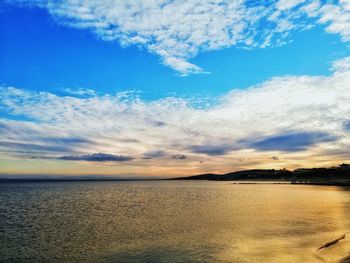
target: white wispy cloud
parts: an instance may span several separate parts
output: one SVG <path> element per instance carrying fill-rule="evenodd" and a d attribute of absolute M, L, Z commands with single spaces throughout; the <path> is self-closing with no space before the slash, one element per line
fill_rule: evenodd
<path fill-rule="evenodd" d="M 281 10 L 285 10 L 290 9 L 306 1 L 304 0 L 281 0 L 277 1 L 276 5 L 277 9 Z"/>
<path fill-rule="evenodd" d="M 151 101 L 145 101 L 132 94 L 127 93 L 112 95 L 94 96 L 86 98 L 63 97 L 47 92 L 33 92 L 11 87 L 0 87 L 0 110 L 14 117 L 10 119 L 2 119 L 0 123 L 1 136 L 0 147 L 1 153 L 20 157 L 50 157 L 90 155 L 100 153 L 131 157 L 135 166 L 141 159 L 143 163 L 155 158 L 164 158 L 176 161 L 189 162 L 210 156 L 216 158 L 239 157 L 241 151 L 250 151 L 250 155 L 268 154 L 266 158 L 277 155 L 284 159 L 289 159 L 282 155 L 298 153 L 299 158 L 302 154 L 332 157 L 341 154 L 345 159 L 344 152 L 350 145 L 349 129 L 350 115 L 350 57 L 334 62 L 332 76 L 292 76 L 276 77 L 246 90 L 234 90 L 221 97 L 216 105 L 202 108 L 195 106 L 196 101 L 172 97 Z M 184 156 L 187 158 L 172 158 L 172 156 Z"/>
<path fill-rule="evenodd" d="M 83 97 L 88 96 L 92 96 L 96 95 L 96 92 L 94 90 L 85 88 L 77 87 L 79 88 L 63 88 L 62 91 L 67 94 L 70 95 L 82 96 Z"/>
<path fill-rule="evenodd" d="M 332 70 L 336 72 L 346 72 L 350 70 L 350 57 L 346 57 L 341 59 L 340 59 L 334 62 L 332 66 Z"/>
<path fill-rule="evenodd" d="M 134 1 L 114 0 L 64 0 L 60 1 L 46 0 L 29 1 L 23 0 L 18 0 L 14 2 L 26 3 L 44 8 L 61 24 L 78 28 L 90 30 L 103 40 L 110 41 L 117 41 L 122 45 L 137 45 L 160 57 L 162 62 L 183 75 L 208 72 L 198 66 L 188 61 L 200 52 L 231 47 L 252 48 L 282 45 L 288 42 L 287 36 L 294 30 L 305 30 L 316 24 L 321 24 L 325 26 L 327 32 L 340 35 L 343 41 L 350 41 L 350 8 L 347 0 L 334 1 L 302 0 L 257 1 L 239 0 L 224 1 L 216 0 L 180 0 L 176 1 L 162 0 L 157 1 L 151 0 Z"/>
<path fill-rule="evenodd" d="M 320 8 L 320 18 L 318 22 L 327 25 L 326 30 L 327 32 L 340 35 L 343 41 L 350 41 L 350 15 L 349 4 L 342 0 L 339 5 L 335 5 L 329 4 L 325 5 Z"/>

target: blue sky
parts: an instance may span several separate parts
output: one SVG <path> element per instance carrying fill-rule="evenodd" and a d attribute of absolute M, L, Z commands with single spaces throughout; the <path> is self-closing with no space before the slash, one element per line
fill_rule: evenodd
<path fill-rule="evenodd" d="M 156 170 L 169 169 L 182 161 L 193 167 L 188 172 L 236 169 L 258 165 L 294 167 L 303 154 L 312 156 L 313 164 L 348 158 L 343 152 L 347 144 L 347 129 L 341 128 L 349 124 L 347 108 L 337 99 L 336 103 L 340 110 L 330 114 L 330 107 L 334 107 L 334 96 L 346 95 L 348 60 L 350 53 L 350 6 L 347 1 L 278 0 L 263 4 L 252 1 L 205 2 L 187 1 L 142 1 L 138 2 L 114 1 L 65 1 L 6 1 L 0 4 L 0 80 L 2 100 L 0 104 L 1 126 L 5 134 L 0 146 L 5 172 L 24 172 L 28 163 L 22 164 L 26 160 L 31 160 L 28 170 L 38 173 L 43 169 L 34 161 L 41 158 L 53 164 L 52 173 L 85 171 L 83 156 L 115 156 L 115 160 L 130 160 L 132 164 L 124 162 L 105 165 L 106 173 L 126 174 L 139 172 L 139 167 L 156 165 L 147 156 L 157 156 L 162 160 L 166 159 L 169 164 Z M 323 144 L 337 144 L 330 157 L 328 147 L 323 159 L 316 158 L 315 151 L 321 151 L 316 145 Z M 290 138 L 290 134 L 297 135 L 297 145 L 286 141 L 286 147 L 270 145 L 278 141 L 269 138 Z M 271 129 L 253 128 L 249 123 L 264 121 Z M 309 92 L 314 89 L 324 95 L 318 99 Z M 17 157 L 23 169 L 13 169 Z M 284 106 L 279 100 L 290 100 L 291 106 Z M 210 152 L 218 153 L 210 165 Z M 47 151 L 27 152 L 29 148 L 43 150 L 46 146 Z M 217 102 L 213 105 L 202 104 L 201 100 Z M 110 148 L 105 146 L 109 140 L 116 140 Z M 65 129 L 70 122 L 75 118 L 72 129 Z M 102 120 L 103 124 L 92 123 L 93 119 Z M 291 149 L 300 149 L 297 157 Z M 227 164 L 235 156 L 235 165 Z M 45 129 L 50 130 L 45 139 L 43 134 Z M 158 136 L 161 141 L 152 141 L 154 136 Z M 197 100 L 202 110 L 195 108 Z M 95 130 L 90 134 L 84 134 L 89 129 Z M 284 123 L 283 119 L 290 119 L 290 123 Z M 175 156 L 186 156 L 186 158 L 171 158 Z M 286 158 L 269 158 L 282 155 Z M 103 142 L 97 138 L 106 138 Z M 314 97 L 308 100 L 305 96 Z"/>
<path fill-rule="evenodd" d="M 217 96 L 227 92 L 234 88 L 245 88 L 259 83 L 274 76 L 289 75 L 327 75 L 332 61 L 339 59 L 350 54 L 349 44 L 339 41 L 339 35 L 327 34 L 322 26 L 301 32 L 293 32 L 287 39 L 293 42 L 279 47 L 271 47 L 260 49 L 241 49 L 233 47 L 201 53 L 190 61 L 212 72 L 208 74 L 196 74 L 180 78 L 176 71 L 161 64 L 158 56 L 149 53 L 143 48 L 133 46 L 121 47 L 118 41 L 107 42 L 100 39 L 90 31 L 58 25 L 46 10 L 27 6 L 3 5 L 1 16 L 1 62 L 0 80 L 2 84 L 36 90 L 59 93 L 65 88 L 75 89 L 80 87 L 92 89 L 100 93 L 114 93 L 122 91 L 132 90 L 141 91 L 140 95 L 146 99 L 155 99 L 175 94 L 179 96 Z"/>

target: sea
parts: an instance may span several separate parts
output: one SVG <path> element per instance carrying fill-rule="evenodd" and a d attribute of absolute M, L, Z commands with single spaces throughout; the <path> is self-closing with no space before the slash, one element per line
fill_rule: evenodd
<path fill-rule="evenodd" d="M 231 182 L 199 181 L 160 181 L 109 181 L 25 182 L 0 183 L 0 262 L 139 262 L 144 263 L 208 262 L 212 263 L 293 262 L 324 262 L 317 254 L 317 249 L 326 242 L 350 231 L 350 188 L 331 186 L 296 185 L 284 184 L 235 184 Z"/>

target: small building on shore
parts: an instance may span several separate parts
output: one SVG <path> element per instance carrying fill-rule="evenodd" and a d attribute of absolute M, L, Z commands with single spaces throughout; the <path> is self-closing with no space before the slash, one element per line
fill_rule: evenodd
<path fill-rule="evenodd" d="M 344 164 L 339 165 L 339 168 L 345 170 L 350 170 L 350 164 L 342 163 Z"/>

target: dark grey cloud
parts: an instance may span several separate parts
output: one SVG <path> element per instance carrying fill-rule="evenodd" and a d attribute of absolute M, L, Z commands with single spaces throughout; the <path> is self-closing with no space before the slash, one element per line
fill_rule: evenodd
<path fill-rule="evenodd" d="M 6 151 L 12 152 L 31 153 L 44 153 L 55 152 L 57 153 L 74 151 L 70 145 L 45 145 L 26 143 L 22 143 L 6 142 L 0 141 L 0 151 L 2 147 Z"/>
<path fill-rule="evenodd" d="M 4 123 L 0 121 L 0 131 L 3 132 L 7 131 L 8 129 L 8 125 L 7 125 Z"/>
<path fill-rule="evenodd" d="M 117 155 L 102 153 L 95 153 L 93 154 L 82 155 L 74 156 L 65 156 L 59 157 L 56 159 L 64 160 L 77 161 L 81 161 L 100 162 L 120 162 L 133 160 L 135 158 L 133 158 L 129 156 Z"/>
<path fill-rule="evenodd" d="M 213 156 L 224 155 L 234 150 L 244 149 L 251 148 L 261 151 L 277 151 L 292 152 L 301 151 L 305 150 L 314 145 L 325 142 L 329 142 L 336 141 L 337 137 L 327 133 L 321 132 L 288 132 L 290 133 L 279 134 L 272 136 L 265 137 L 259 138 L 250 138 L 238 141 L 234 143 L 230 142 L 218 144 L 213 144 L 193 145 L 189 147 L 189 150 L 195 153 L 199 153 L 208 155 Z M 278 157 L 274 156 L 270 158 L 273 160 L 278 160 Z"/>
<path fill-rule="evenodd" d="M 0 145 L 0 151 L 5 151 L 15 153 L 24 153 L 32 154 L 39 153 L 37 154 L 48 153 L 68 153 L 66 152 L 74 153 L 79 148 L 84 147 L 88 144 L 93 144 L 93 142 L 81 136 L 48 136 L 44 129 L 41 130 L 33 129 L 32 125 L 24 125 L 17 122 L 12 122 L 7 123 L 0 120 L 0 132 L 1 136 Z"/>
<path fill-rule="evenodd" d="M 44 142 L 46 142 L 54 144 L 71 144 L 69 145 L 84 144 L 91 143 L 91 141 L 87 139 L 79 137 L 42 137 L 38 139 Z"/>
<path fill-rule="evenodd" d="M 346 131 L 350 131 L 350 121 L 345 122 L 343 125 L 343 127 Z"/>
<path fill-rule="evenodd" d="M 251 148 L 262 151 L 277 151 L 292 152 L 301 151 L 305 150 L 314 145 L 325 142 L 331 142 L 336 140 L 336 137 L 327 133 L 321 132 L 297 132 L 293 133 L 288 133 L 272 136 L 248 143 L 248 147 Z"/>
<path fill-rule="evenodd" d="M 165 122 L 161 121 L 154 121 L 152 122 L 153 126 L 158 127 L 162 127 L 167 125 Z"/>
<path fill-rule="evenodd" d="M 160 158 L 165 156 L 167 154 L 163 151 L 159 150 L 157 151 L 151 151 L 144 154 L 142 159 L 147 159 Z"/>
<path fill-rule="evenodd" d="M 182 154 L 175 154 L 177 155 L 173 155 L 172 158 L 178 160 L 183 160 L 188 158 L 184 155 Z"/>
<path fill-rule="evenodd" d="M 69 152 L 72 153 L 77 152 L 76 150 L 84 146 L 93 142 L 81 137 L 46 137 L 40 136 L 30 131 L 25 135 L 29 138 L 29 135 L 34 143 L 24 142 L 4 141 L 6 140 L 0 141 L 0 151 L 5 152 L 19 153 L 24 154 L 28 154 L 65 153 Z M 0 124 L 0 131 L 5 126 Z M 8 127 L 6 127 L 7 131 L 8 133 Z"/>
<path fill-rule="evenodd" d="M 189 147 L 190 150 L 196 153 L 200 153 L 209 155 L 213 156 L 218 155 L 223 155 L 233 150 L 234 150 L 234 148 L 232 144 L 221 144 L 217 145 L 210 144 L 206 145 L 194 145 Z"/>
<path fill-rule="evenodd" d="M 125 138 L 127 139 L 119 139 L 118 141 L 126 143 L 137 143 L 141 142 L 137 139 L 129 138 Z"/>

